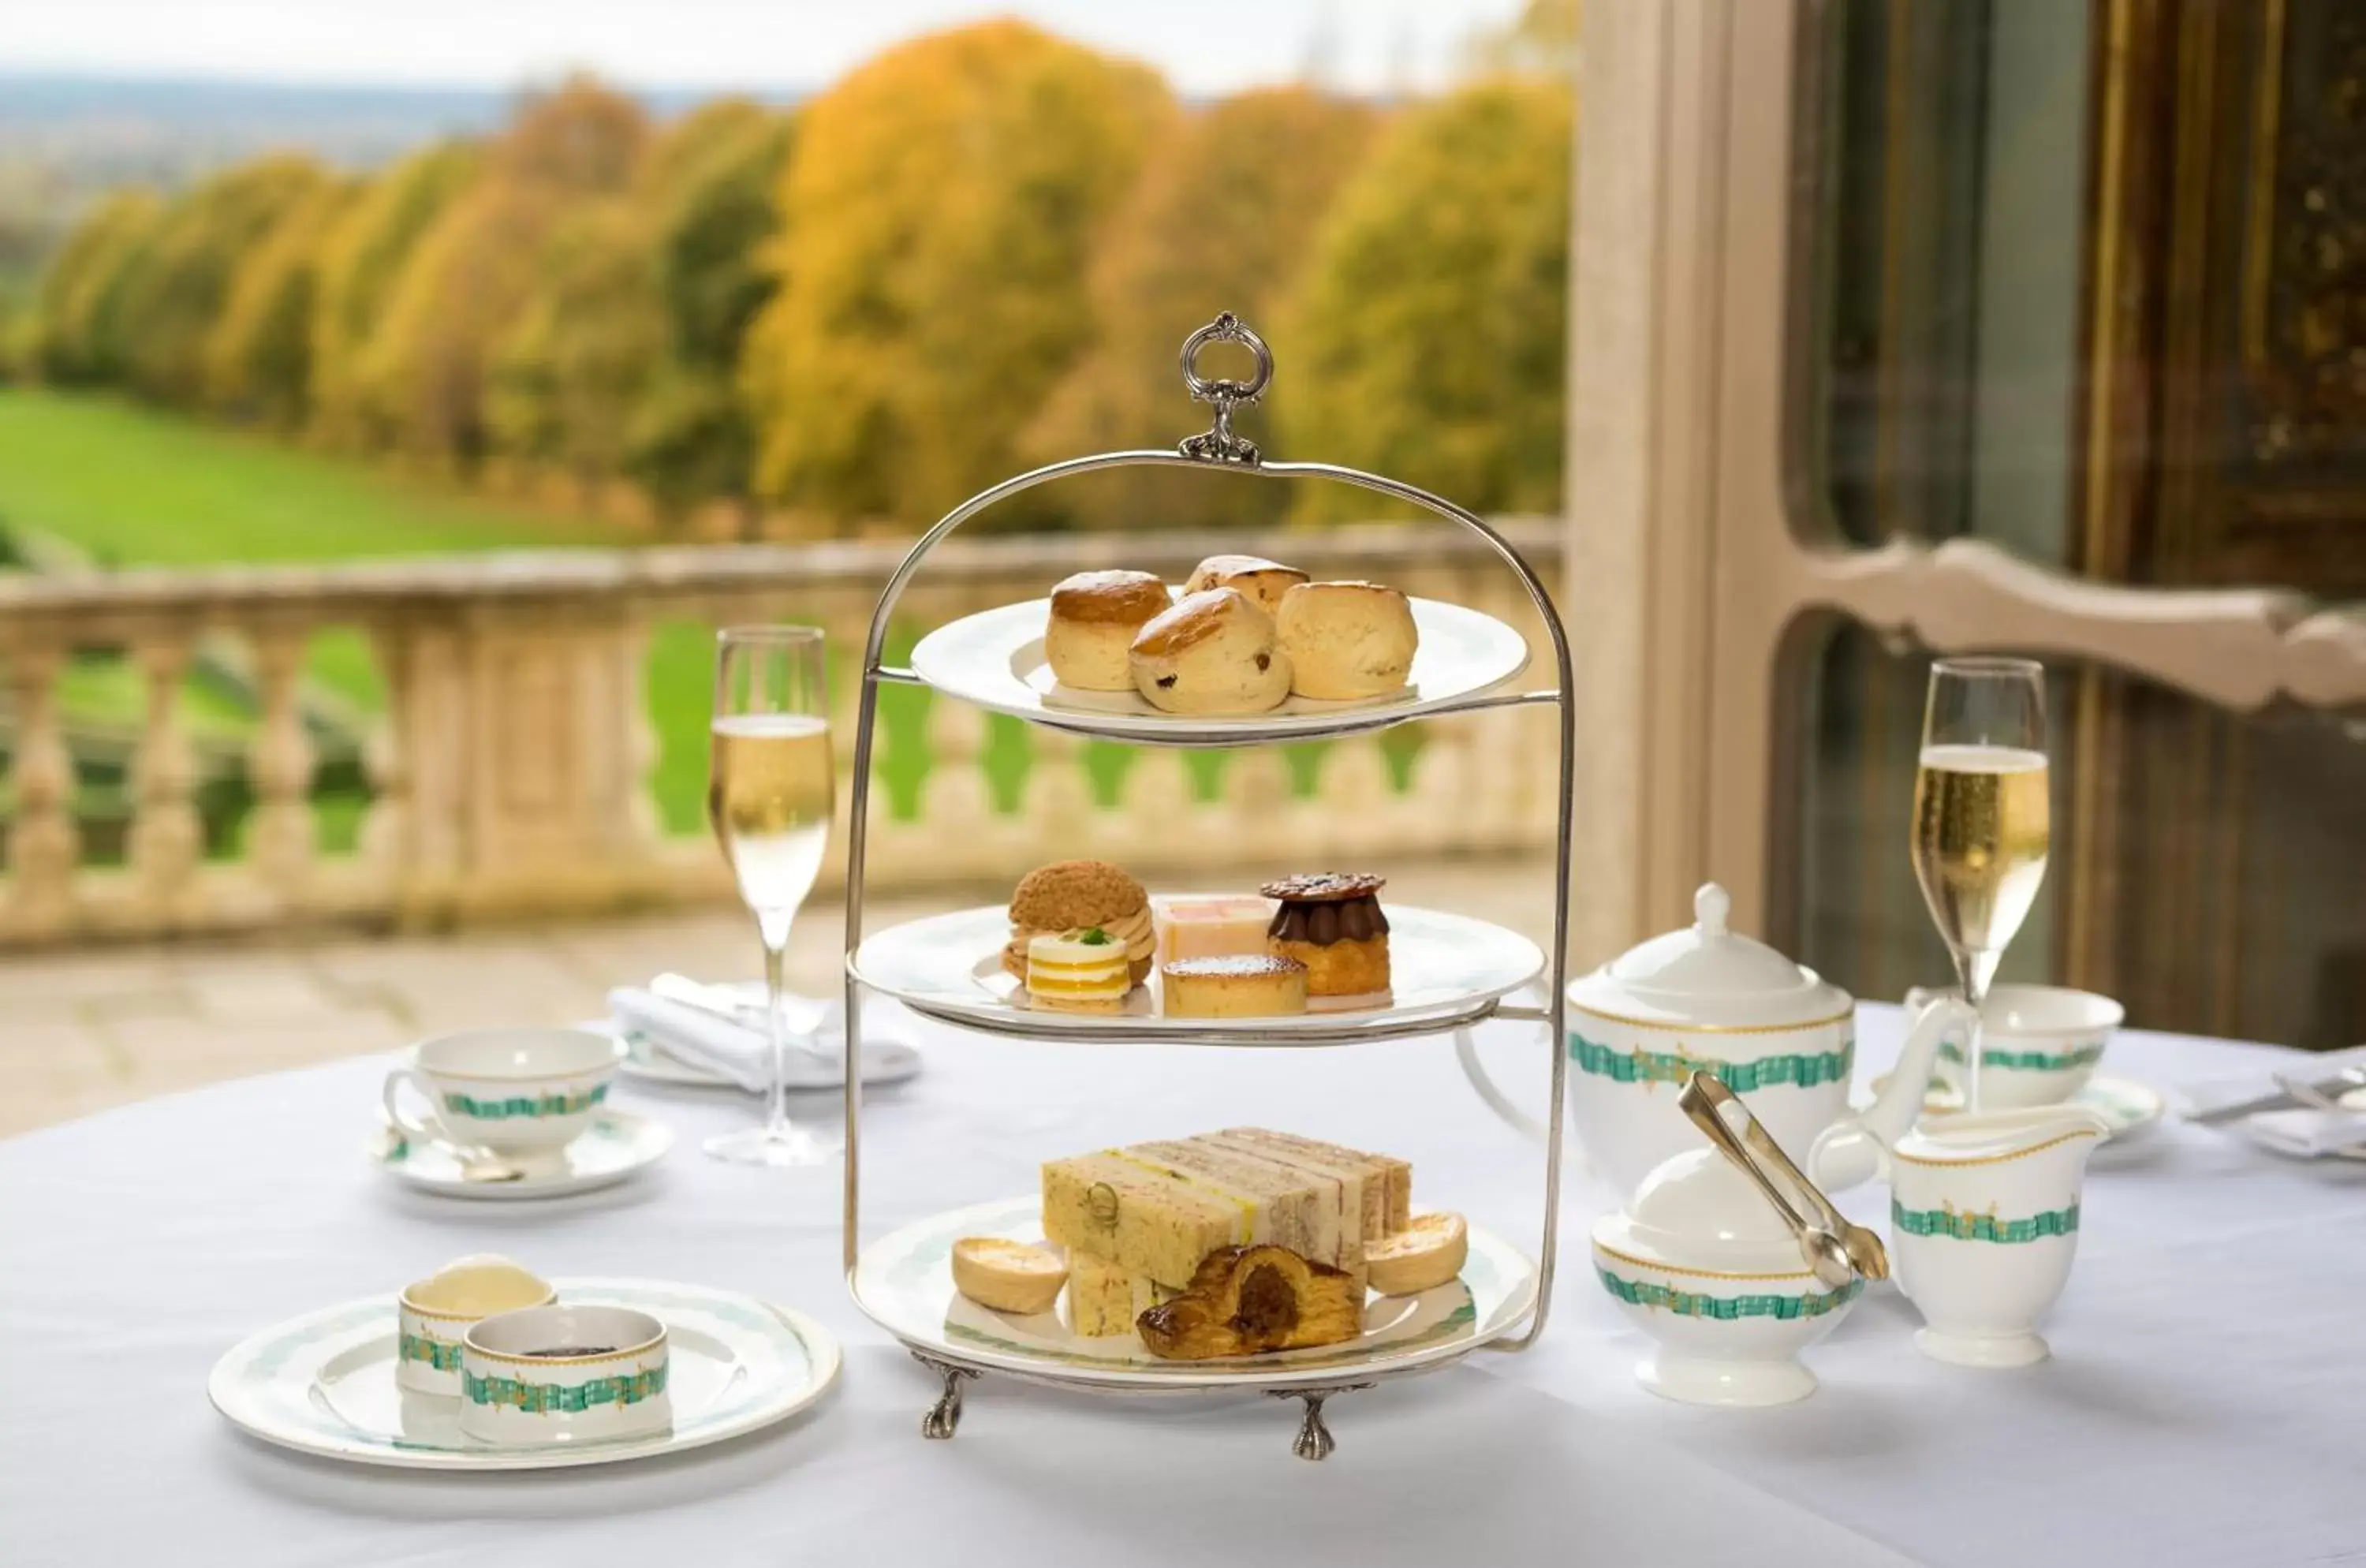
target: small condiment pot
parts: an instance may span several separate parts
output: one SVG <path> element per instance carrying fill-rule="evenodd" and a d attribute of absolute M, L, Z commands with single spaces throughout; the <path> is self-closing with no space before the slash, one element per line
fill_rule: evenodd
<path fill-rule="evenodd" d="M 1890 1251 L 1898 1285 L 1927 1323 L 1916 1335 L 1917 1347 L 1934 1359 L 1975 1367 L 2015 1367 L 2044 1359 L 2050 1352 L 2034 1326 L 2064 1290 L 2075 1254 L 2086 1164 L 2109 1134 L 2102 1117 L 2081 1106 L 2054 1106 L 1932 1119 L 1892 1143 L 1885 1161 L 1892 1187 Z"/>
<path fill-rule="evenodd" d="M 493 1255 L 477 1255 L 458 1259 L 404 1289 L 398 1299 L 398 1354 L 395 1377 L 399 1387 L 419 1393 L 448 1397 L 459 1394 L 462 1340 L 469 1328 L 489 1315 L 551 1303 L 556 1298 L 552 1286 L 508 1258 Z"/>
<path fill-rule="evenodd" d="M 602 1305 L 549 1305 L 490 1316 L 470 1327 L 462 1344 L 460 1429 L 471 1438 L 507 1446 L 598 1441 L 664 1430 L 671 1425 L 669 1337 L 664 1325 L 652 1315 L 631 1309 Z"/>

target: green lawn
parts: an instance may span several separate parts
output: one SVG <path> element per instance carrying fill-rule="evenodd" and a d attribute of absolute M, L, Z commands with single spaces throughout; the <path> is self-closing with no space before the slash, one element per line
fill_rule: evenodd
<path fill-rule="evenodd" d="M 0 387 L 0 525 L 36 530 L 72 542 L 110 566 L 321 560 L 504 547 L 608 542 L 613 536 L 597 525 L 460 497 L 350 462 L 114 400 Z"/>

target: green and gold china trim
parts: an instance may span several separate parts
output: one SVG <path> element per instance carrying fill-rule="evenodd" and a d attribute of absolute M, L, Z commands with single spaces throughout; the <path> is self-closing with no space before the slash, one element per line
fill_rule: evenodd
<path fill-rule="evenodd" d="M 1589 1040 L 1572 1030 L 1568 1038 L 1572 1062 L 1583 1072 L 1619 1082 L 1682 1086 L 1696 1071 L 1706 1072 L 1739 1094 L 1782 1085 L 1808 1088 L 1849 1081 L 1853 1065 L 1853 1039 L 1832 1051 L 1781 1054 L 1741 1063 L 1694 1056 L 1684 1052 L 1624 1051 Z"/>
<path fill-rule="evenodd" d="M 1845 1285 L 1831 1291 L 1797 1293 L 1763 1292 L 1729 1296 L 1690 1292 L 1652 1282 L 1628 1280 L 1597 1265 L 1596 1272 L 1607 1292 L 1628 1304 L 1668 1311 L 1678 1315 L 1721 1321 L 1764 1318 L 1790 1321 L 1815 1318 L 1836 1311 L 1854 1299 L 1864 1289 L 1863 1278 L 1853 1278 Z"/>
<path fill-rule="evenodd" d="M 2001 1068 L 2009 1070 L 2061 1072 L 2093 1067 L 2103 1055 L 2104 1045 L 2099 1042 L 2058 1053 L 2041 1051 L 2008 1051 L 1984 1046 L 1981 1054 L 1983 1068 Z M 1951 1041 L 1942 1043 L 1938 1055 L 1942 1061 L 1960 1065 L 1966 1060 L 1962 1049 Z"/>
<path fill-rule="evenodd" d="M 527 1414 L 580 1413 L 603 1405 L 629 1405 L 642 1403 L 665 1392 L 669 1365 L 662 1363 L 640 1371 L 596 1379 L 576 1385 L 536 1383 L 501 1376 L 481 1377 L 463 1368 L 461 1396 L 473 1404 L 514 1408 Z"/>
<path fill-rule="evenodd" d="M 2005 1244 L 2022 1244 L 2047 1238 L 2070 1236 L 2079 1228 L 2079 1204 L 2075 1201 L 2063 1209 L 2040 1212 L 2028 1217 L 2005 1220 L 1997 1216 L 1993 1205 L 1988 1213 L 1958 1211 L 1950 1203 L 1934 1210 L 1909 1210 L 1893 1196 L 1891 1218 L 1897 1233 L 1925 1237 L 1933 1236 Z"/>
<path fill-rule="evenodd" d="M 1748 1034 L 1778 1033 L 1827 1027 L 1849 1021 L 1854 1017 L 1853 1006 L 1826 1017 L 1792 1022 L 1752 1024 L 1703 1024 L 1634 1018 L 1589 1007 L 1572 998 L 1565 1001 L 1568 1010 L 1609 1022 L 1634 1028 L 1690 1034 Z"/>
<path fill-rule="evenodd" d="M 1891 1157 L 1898 1162 L 1921 1168 L 1952 1169 L 2007 1163 L 2041 1154 L 2069 1142 L 2084 1138 L 2102 1138 L 2105 1134 L 2101 1128 L 2080 1127 L 2033 1145 L 1996 1154 L 1952 1159 L 1925 1156 L 1893 1148 Z"/>
<path fill-rule="evenodd" d="M 1628 1253 L 1595 1239 L 1591 1244 L 1596 1251 L 1631 1266 L 1663 1273 L 1698 1278 L 1746 1281 L 1760 1281 L 1814 1279 L 1812 1271 L 1806 1269 L 1763 1272 L 1729 1271 L 1673 1265 Z"/>
<path fill-rule="evenodd" d="M 456 1371 L 460 1366 L 462 1346 L 405 1332 L 399 1336 L 398 1357 L 400 1360 L 423 1363 L 439 1371 Z"/>
<path fill-rule="evenodd" d="M 552 1117 L 580 1114 L 600 1105 L 605 1099 L 611 1085 L 604 1081 L 586 1090 L 481 1100 L 462 1092 L 447 1091 L 441 1096 L 444 1109 L 454 1113 L 481 1120 Z"/>

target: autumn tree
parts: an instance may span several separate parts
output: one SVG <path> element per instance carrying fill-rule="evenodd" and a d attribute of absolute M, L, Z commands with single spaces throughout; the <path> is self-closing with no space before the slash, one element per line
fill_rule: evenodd
<path fill-rule="evenodd" d="M 223 310 L 206 344 L 205 356 L 206 392 L 211 405 L 236 416 L 289 429 L 301 423 L 307 415 L 311 377 L 316 286 L 324 236 L 355 193 L 353 185 L 326 182 L 309 197 L 290 207 L 276 224 L 236 265 Z"/>
<path fill-rule="evenodd" d="M 1304 87 L 1246 92 L 1184 118 L 1160 139 L 1093 261 L 1087 284 L 1096 342 L 1047 403 L 1027 436 L 1029 459 L 1041 463 L 1087 452 L 1138 446 L 1169 447 L 1196 426 L 1176 364 L 1184 337 L 1224 310 L 1234 310 L 1268 333 L 1276 328 L 1276 309 L 1304 264 L 1313 229 L 1338 185 L 1363 157 L 1378 118 L 1369 107 Z M 1265 484 L 1181 485 L 1169 470 L 1121 470 L 1091 482 L 1096 506 L 1134 526 L 1168 527 L 1278 519 L 1289 498 L 1281 487 Z M 1299 377 L 1279 381 L 1264 407 L 1267 420 L 1293 395 Z"/>
<path fill-rule="evenodd" d="M 614 196 L 584 205 L 559 219 L 542 248 L 533 288 L 513 325 L 497 342 L 486 400 L 487 416 L 494 444 L 503 451 L 561 462 L 588 483 L 613 473 L 621 464 L 628 432 L 664 354 L 666 333 L 647 220 L 629 200 Z"/>
<path fill-rule="evenodd" d="M 203 390 L 205 345 L 225 305 L 235 266 L 291 209 L 314 196 L 329 178 L 318 164 L 303 157 L 282 155 L 249 162 L 205 181 L 172 203 L 118 284 L 121 290 L 119 332 L 131 385 L 152 399 L 181 406 L 195 405 Z"/>
<path fill-rule="evenodd" d="M 1565 310 L 1573 97 L 1560 81 L 1504 78 L 1476 83 L 1413 112 L 1394 126 L 1341 192 L 1321 228 L 1290 330 L 1291 359 L 1306 386 L 1281 412 L 1291 451 L 1391 473 L 1479 511 L 1551 511 L 1560 505 Z M 1335 487 L 1303 487 L 1292 514 L 1306 520 L 1343 519 L 1374 511 L 1370 498 Z"/>
<path fill-rule="evenodd" d="M 733 379 L 749 323 L 770 299 L 777 283 L 765 253 L 779 232 L 774 197 L 791 145 L 791 119 L 746 100 L 724 99 L 704 107 L 671 127 L 654 150 L 640 182 L 658 221 L 653 267 L 665 325 L 664 353 L 634 420 L 625 453 L 626 468 L 671 516 L 705 496 L 746 500 L 752 478 L 753 430 Z"/>
<path fill-rule="evenodd" d="M 1089 344 L 1093 326 L 1081 300 L 1092 244 L 1133 179 L 1155 130 L 1174 112 L 1166 89 L 1147 68 L 1110 59 L 1015 21 L 998 21 L 924 37 L 871 61 L 805 107 L 780 197 L 784 233 L 775 251 L 783 288 L 749 333 L 745 378 L 758 429 L 758 481 L 766 493 L 837 521 L 886 517 L 922 524 L 1019 464 L 1019 438 L 1036 404 Z M 997 513 L 1004 525 L 1042 513 L 1017 505 Z"/>
<path fill-rule="evenodd" d="M 327 229 L 321 244 L 311 330 L 311 394 L 316 431 L 336 445 L 376 446 L 386 440 L 386 418 L 372 398 L 363 369 L 374 336 L 382 325 L 388 296 L 421 239 L 479 171 L 482 154 L 472 143 L 445 141 L 413 153 L 375 178 Z"/>
<path fill-rule="evenodd" d="M 398 444 L 415 453 L 468 463 L 482 456 L 490 442 L 484 391 L 498 342 L 517 327 L 542 274 L 544 245 L 572 206 L 625 190 L 648 139 L 646 117 L 631 99 L 578 77 L 554 92 L 529 98 L 511 129 L 487 152 L 485 171 L 431 223 L 400 271 L 359 368 L 372 400 L 384 409 Z"/>
<path fill-rule="evenodd" d="M 44 276 L 37 299 L 33 354 L 42 376 L 62 383 L 91 383 L 114 379 L 123 373 L 122 344 L 114 325 L 123 276 L 157 227 L 165 208 L 153 194 L 143 189 L 125 189 L 100 200 L 76 225 Z"/>

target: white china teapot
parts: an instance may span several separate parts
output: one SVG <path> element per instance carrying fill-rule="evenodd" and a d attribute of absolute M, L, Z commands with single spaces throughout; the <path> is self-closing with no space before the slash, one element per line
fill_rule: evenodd
<path fill-rule="evenodd" d="M 1698 1069 L 1734 1091 L 1817 1185 L 1830 1191 L 1868 1179 L 1878 1164 L 1869 1144 L 1893 1144 L 1917 1119 L 1944 1035 L 1970 1020 L 1970 1010 L 1952 994 L 1932 999 L 1916 1012 L 1898 1063 L 1877 1101 L 1859 1115 L 1849 1112 L 1848 1092 L 1853 1063 L 1854 1001 L 1847 992 L 1763 943 L 1728 929 L 1730 897 L 1714 882 L 1696 890 L 1694 925 L 1650 939 L 1568 987 L 1569 1107 L 1582 1149 L 1594 1168 L 1625 1194 L 1671 1156 L 1698 1146 L 1698 1134 L 1676 1105 L 1677 1091 Z M 1522 1124 L 1467 1045 L 1459 1053 L 1466 1073 L 1492 1108 Z"/>

